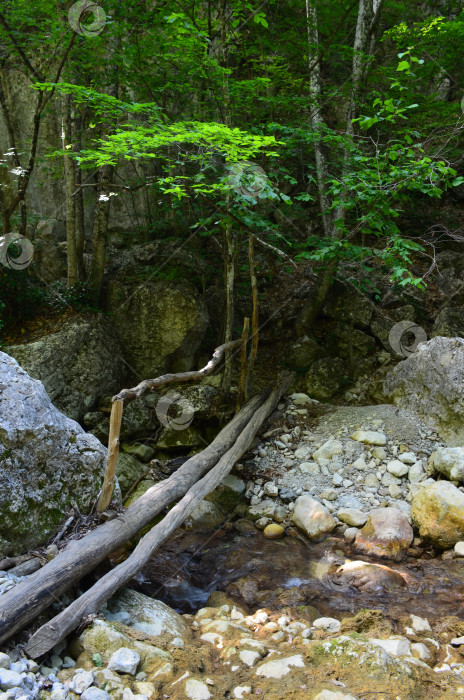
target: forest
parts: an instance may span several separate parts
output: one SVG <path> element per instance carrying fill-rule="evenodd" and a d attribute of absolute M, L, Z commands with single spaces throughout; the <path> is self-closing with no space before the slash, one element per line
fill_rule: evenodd
<path fill-rule="evenodd" d="M 334 700 L 458 698 L 464 691 L 464 2 L 451 0 L 0 0 L 0 700 L 128 700 L 242 698 Z"/>

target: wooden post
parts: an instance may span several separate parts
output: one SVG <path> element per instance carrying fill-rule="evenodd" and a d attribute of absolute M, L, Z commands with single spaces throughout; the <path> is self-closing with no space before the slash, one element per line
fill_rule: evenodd
<path fill-rule="evenodd" d="M 249 318 L 245 316 L 241 340 L 241 368 L 239 386 L 236 405 L 236 412 L 239 411 L 244 401 L 245 391 L 245 384 L 247 369 L 247 357 L 246 353 L 249 330 Z"/>
<path fill-rule="evenodd" d="M 114 488 L 114 482 L 116 465 L 119 451 L 119 446 L 120 442 L 119 438 L 123 412 L 123 400 L 118 399 L 113 402 L 111 411 L 107 461 L 103 484 L 97 506 L 98 513 L 102 513 L 107 508 L 111 500 Z"/>

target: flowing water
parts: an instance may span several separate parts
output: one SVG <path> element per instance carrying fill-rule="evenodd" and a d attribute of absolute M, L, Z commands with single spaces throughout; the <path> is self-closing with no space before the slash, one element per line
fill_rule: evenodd
<path fill-rule="evenodd" d="M 282 608 L 309 605 L 315 607 L 320 614 L 338 617 L 354 613 L 364 608 L 379 609 L 393 619 L 412 613 L 433 620 L 451 614 L 464 619 L 464 561 L 424 557 L 417 559 L 409 558 L 400 563 L 361 557 L 341 538 L 332 537 L 317 545 L 298 537 L 286 537 L 281 540 L 269 540 L 251 526 L 246 532 L 220 530 L 213 533 L 179 532 L 165 547 L 155 554 L 133 584 L 145 593 L 162 600 L 180 612 L 193 612 L 205 605 L 212 591 L 223 591 L 250 611 L 261 607 L 277 610 Z"/>

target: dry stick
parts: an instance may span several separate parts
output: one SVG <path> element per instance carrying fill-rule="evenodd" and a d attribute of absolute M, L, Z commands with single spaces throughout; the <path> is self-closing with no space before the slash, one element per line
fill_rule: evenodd
<path fill-rule="evenodd" d="M 239 411 L 244 401 L 245 392 L 246 372 L 246 353 L 249 330 L 249 318 L 245 316 L 244 321 L 241 342 L 241 366 L 239 387 L 238 392 L 236 406 L 236 412 Z"/>
<path fill-rule="evenodd" d="M 167 374 L 154 379 L 145 380 L 135 387 L 131 389 L 123 389 L 120 393 L 113 397 L 113 401 L 120 400 L 125 401 L 139 397 L 148 391 L 153 390 L 165 384 L 177 382 L 185 382 L 195 380 L 200 380 L 204 377 L 209 375 L 221 362 L 225 352 L 239 347 L 242 341 L 240 340 L 231 341 L 222 345 L 215 349 L 212 358 L 206 366 L 200 370 L 174 374 Z"/>
<path fill-rule="evenodd" d="M 173 381 L 188 381 L 201 378 L 211 373 L 220 362 L 226 349 L 242 341 L 230 341 L 232 342 L 218 347 L 213 354 L 212 360 L 201 370 L 190 372 L 164 375 L 154 379 L 145 380 L 132 389 L 124 390 L 114 397 L 111 410 L 107 460 L 104 479 L 97 506 L 98 513 L 102 513 L 110 504 L 114 489 L 115 473 L 119 450 L 121 426 L 124 400 L 129 400 L 141 395 L 151 389 Z"/>
<path fill-rule="evenodd" d="M 111 595 L 140 571 L 154 552 L 185 520 L 205 496 L 217 487 L 236 462 L 248 448 L 262 423 L 275 407 L 283 393 L 288 387 L 291 377 L 284 375 L 263 405 L 259 407 L 233 445 L 220 459 L 214 468 L 191 488 L 182 499 L 165 517 L 162 522 L 155 526 L 142 538 L 129 558 L 100 579 L 97 583 L 52 620 L 40 628 L 31 638 L 26 647 L 26 652 L 34 659 L 46 653 L 75 628 L 83 617 L 98 611 Z"/>
<path fill-rule="evenodd" d="M 250 278 L 252 293 L 252 301 L 253 305 L 252 312 L 252 332 L 250 356 L 247 369 L 247 373 L 245 387 L 245 398 L 248 399 L 251 394 L 254 366 L 257 354 L 259 338 L 259 324 L 258 301 L 258 292 L 254 258 L 254 237 L 250 234 L 249 241 L 249 262 Z"/>
<path fill-rule="evenodd" d="M 192 485 L 217 463 L 220 458 L 234 443 L 256 410 L 264 401 L 264 396 L 257 396 L 245 405 L 205 450 L 189 459 L 170 477 L 151 488 L 128 508 L 122 515 L 99 526 L 79 540 L 73 540 L 53 559 L 35 573 L 0 596 L 0 644 L 34 619 L 74 583 L 93 569 L 113 551 L 128 541 L 171 503 L 182 497 Z"/>
<path fill-rule="evenodd" d="M 123 411 L 123 400 L 119 399 L 113 401 L 110 419 L 107 460 L 103 484 L 97 506 L 98 513 L 102 513 L 108 506 L 111 500 L 114 488 L 115 472 L 118 457 L 120 440 L 119 440 Z"/>

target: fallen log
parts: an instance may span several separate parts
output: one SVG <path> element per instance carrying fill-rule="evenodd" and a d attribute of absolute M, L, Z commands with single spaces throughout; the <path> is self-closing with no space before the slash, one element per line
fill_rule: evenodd
<path fill-rule="evenodd" d="M 290 377 L 286 375 L 280 379 L 268 398 L 255 412 L 243 429 L 235 442 L 219 460 L 214 468 L 190 488 L 181 501 L 174 506 L 159 524 L 155 526 L 142 538 L 133 552 L 126 560 L 100 579 L 97 583 L 58 615 L 39 629 L 31 638 L 25 648 L 27 654 L 33 658 L 37 658 L 48 652 L 77 626 L 83 617 L 98 611 L 111 595 L 140 571 L 153 553 L 187 518 L 206 495 L 216 488 L 238 460 L 249 447 L 260 426 L 278 402 L 283 392 L 288 388 Z"/>
<path fill-rule="evenodd" d="M 247 403 L 243 408 L 205 449 L 185 462 L 173 475 L 152 487 L 120 516 L 101 525 L 79 540 L 72 540 L 62 552 L 39 570 L 0 597 L 0 644 L 35 618 L 40 612 L 44 610 L 75 582 L 98 565 L 113 551 L 133 537 L 171 503 L 181 498 L 192 485 L 207 472 L 234 443 L 256 410 L 265 400 L 265 396 L 257 396 Z"/>

